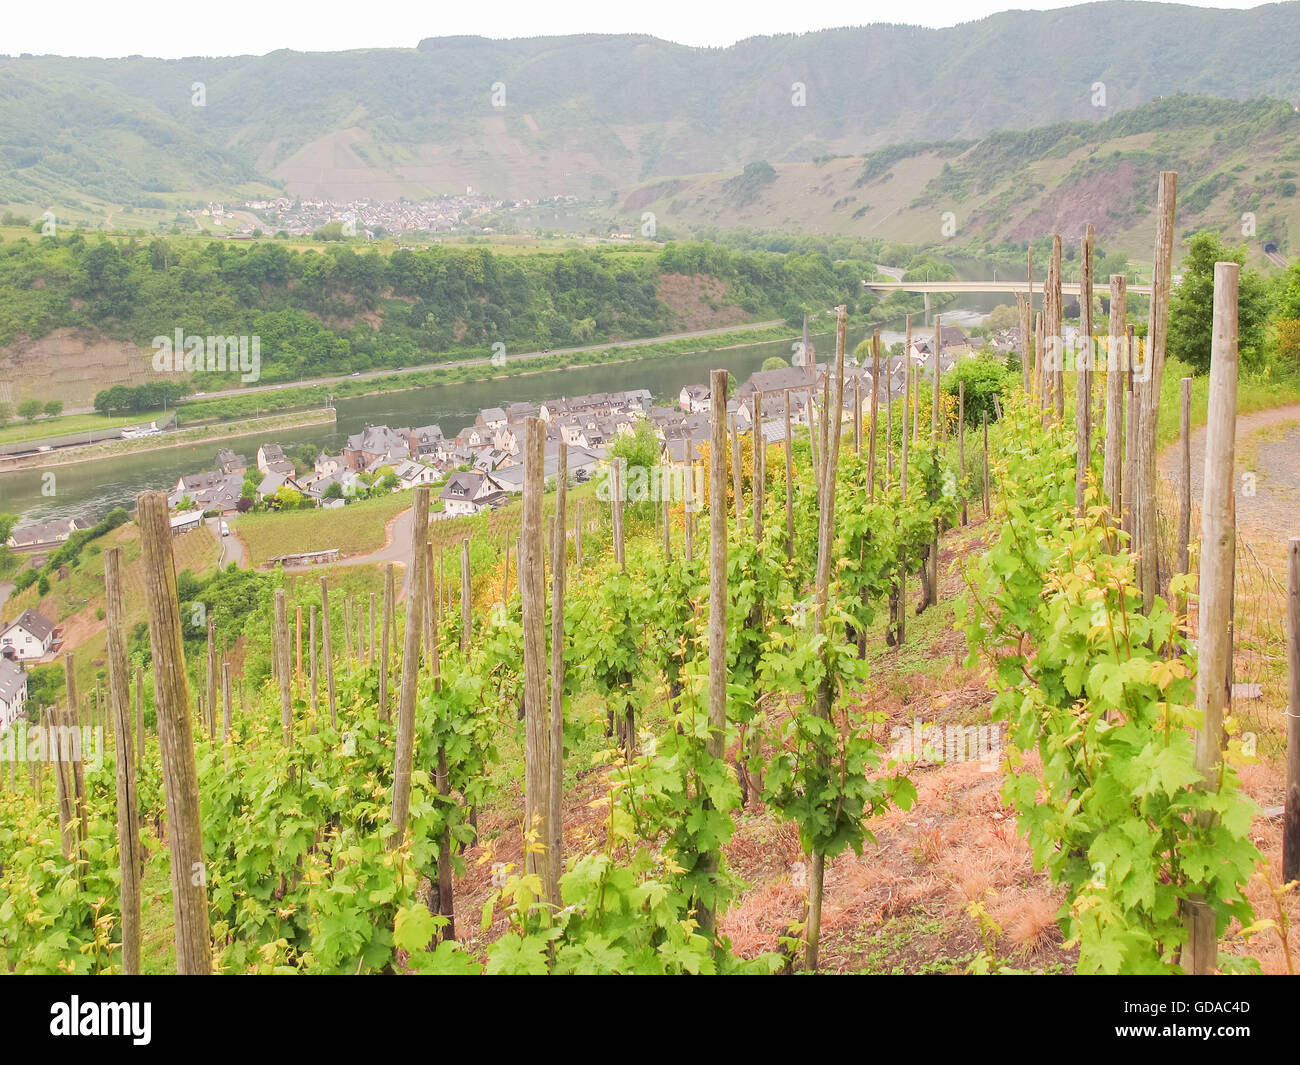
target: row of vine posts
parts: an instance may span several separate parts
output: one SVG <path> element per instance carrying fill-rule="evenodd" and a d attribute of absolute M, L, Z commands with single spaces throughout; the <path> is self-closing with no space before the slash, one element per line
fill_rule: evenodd
<path fill-rule="evenodd" d="M 1156 538 L 1156 428 L 1167 335 L 1177 175 L 1160 175 L 1154 277 L 1148 333 L 1143 346 L 1127 324 L 1126 278 L 1111 275 L 1108 367 L 1102 408 L 1093 410 L 1092 226 L 1082 243 L 1081 329 L 1087 355 L 1077 366 L 1075 416 L 1075 508 L 1083 518 L 1094 439 L 1103 438 L 1101 492 L 1137 563 L 1143 605 L 1148 612 L 1161 584 Z M 524 827 L 537 843 L 525 849 L 526 869 L 542 882 L 541 904 L 558 905 L 563 862 L 562 815 L 566 478 L 560 477 L 548 542 L 544 517 L 545 425 L 531 417 L 524 427 L 524 490 L 515 558 L 522 611 L 525 744 Z M 165 494 L 146 492 L 137 500 L 167 819 L 178 972 L 208 973 L 212 958 L 190 699 Z M 1237 369 L 1237 265 L 1218 262 L 1215 272 L 1213 343 L 1199 558 L 1196 766 L 1208 783 L 1222 759 L 1223 720 L 1232 685 L 1233 468 Z M 141 898 L 137 780 L 143 761 L 142 676 L 138 674 L 133 741 L 120 548 L 106 552 L 109 719 L 120 749 L 137 755 L 116 759 L 124 972 L 140 972 Z M 442 564 L 434 581 L 428 487 L 415 489 L 394 755 L 390 847 L 400 847 L 409 817 L 415 734 L 416 685 L 422 660 L 440 684 L 436 625 L 444 610 Z M 726 370 L 711 372 L 708 590 L 708 756 L 721 760 L 727 731 L 728 435 L 737 525 L 742 517 L 740 448 L 734 419 L 728 432 Z M 809 431 L 817 509 L 814 628 L 824 630 L 834 569 L 836 484 L 844 432 L 846 307 L 836 308 L 835 372 L 826 376 L 820 411 L 809 393 Z M 1041 408 L 1044 425 L 1064 419 L 1061 239 L 1054 235 L 1041 311 L 1031 324 L 1034 277 L 1030 252 L 1027 296 L 1018 293 L 1023 390 Z M 1300 573 L 1300 537 L 1289 544 L 1290 698 L 1284 868 L 1287 880 L 1300 873 Z M 85 830 L 84 786 L 78 765 L 55 762 L 55 782 L 65 854 Z M 1181 385 L 1180 494 L 1177 539 L 1179 573 L 1190 571 L 1190 380 Z M 275 592 L 273 668 L 279 687 L 285 745 L 293 743 L 290 647 L 285 592 Z M 912 322 L 908 317 L 898 478 L 907 501 L 910 442 L 916 444 L 922 375 L 910 371 Z M 1193 903 L 1188 908 L 1184 969 L 1204 973 L 1214 968 L 1217 948 L 1213 913 Z M 229 736 L 232 716 L 229 662 L 215 664 L 210 618 L 204 697 L 210 734 L 215 732 L 219 688 L 223 735 Z M 806 968 L 817 970 L 825 854 L 813 849 L 805 930 Z M 389 645 L 396 634 L 394 573 L 391 564 L 385 572 L 378 714 L 389 719 Z M 755 396 L 752 499 L 755 543 L 761 541 L 766 448 L 761 445 L 761 396 Z M 871 498 L 875 493 L 881 341 L 877 330 L 872 343 L 872 389 L 867 443 Z M 940 388 L 941 317 L 935 316 L 930 446 L 947 443 Z M 328 591 L 321 578 L 321 642 L 331 721 L 337 721 Z M 791 396 L 784 403 L 786 550 L 793 551 Z M 469 540 L 461 540 L 461 651 L 469 649 L 472 607 Z M 901 559 L 890 607 L 889 639 L 904 640 L 908 567 Z M 622 492 L 614 463 L 610 515 L 614 561 L 625 568 Z M 925 604 L 937 603 L 940 524 L 936 519 L 921 577 Z M 438 861 L 438 910 L 454 923 L 449 860 Z M 827 723 L 831 717 L 833 671 L 828 665 L 810 710 Z M 308 619 L 312 709 L 318 693 L 316 608 Z M 964 391 L 956 420 L 962 477 L 961 521 L 966 521 Z M 858 381 L 854 382 L 852 438 L 855 452 L 863 450 L 863 402 Z M 886 392 L 886 486 L 893 476 L 893 395 Z M 694 499 L 689 497 L 683 523 L 684 554 L 694 557 Z M 548 554 L 551 561 L 552 653 L 548 664 L 545 626 Z M 988 416 L 984 416 L 982 504 L 989 511 Z M 703 903 L 696 911 L 701 931 L 713 935 L 718 916 Z M 578 504 L 572 533 L 581 570 L 584 521 Z M 69 722 L 77 715 L 72 655 L 67 666 Z M 666 557 L 671 551 L 667 505 L 656 519 Z M 716 874 L 720 855 L 700 854 L 699 868 Z M 375 596 L 371 593 L 369 654 L 375 653 Z M 297 608 L 298 675 L 302 674 L 302 610 Z M 509 598 L 510 536 L 505 534 L 505 600 Z M 443 752 L 438 752 L 437 788 L 447 787 Z M 350 616 L 345 618 L 348 659 L 352 659 Z M 357 641 L 361 655 L 361 610 L 357 606 Z M 568 468 L 561 442 L 558 469 Z M 752 622 L 763 624 L 761 603 Z"/>

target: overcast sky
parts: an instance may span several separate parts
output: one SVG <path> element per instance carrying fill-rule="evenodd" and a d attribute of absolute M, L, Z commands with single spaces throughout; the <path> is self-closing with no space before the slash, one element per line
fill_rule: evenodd
<path fill-rule="evenodd" d="M 368 47 L 413 47 L 424 37 L 470 35 L 500 38 L 587 33 L 643 33 L 694 46 L 724 46 L 746 37 L 884 22 L 904 22 L 931 27 L 951 26 L 1009 8 L 1042 10 L 1072 5 L 1054 0 L 1024 3 L 977 0 L 911 0 L 903 4 L 864 0 L 711 0 L 655 0 L 646 4 L 613 0 L 489 0 L 477 4 L 442 0 L 365 0 L 361 3 L 332 0 L 222 0 L 216 3 L 196 3 L 185 0 L 131 0 L 112 4 L 101 0 L 55 0 L 53 4 L 13 3 L 7 5 L 0 34 L 0 54 L 31 53 L 114 57 L 135 54 L 164 57 L 260 54 L 283 48 L 305 51 L 329 51 Z M 1247 8 L 1261 6 L 1252 0 L 1190 0 L 1196 7 Z"/>

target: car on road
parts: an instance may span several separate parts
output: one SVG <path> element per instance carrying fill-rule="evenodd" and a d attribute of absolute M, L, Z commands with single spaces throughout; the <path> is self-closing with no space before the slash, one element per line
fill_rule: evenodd
<path fill-rule="evenodd" d="M 354 372 L 349 376 L 354 377 L 358 377 L 362 376 L 360 371 L 355 371 L 357 372 Z"/>
<path fill-rule="evenodd" d="M 228 537 L 230 534 L 230 529 L 228 523 L 223 519 L 220 523 L 220 533 L 222 537 Z"/>

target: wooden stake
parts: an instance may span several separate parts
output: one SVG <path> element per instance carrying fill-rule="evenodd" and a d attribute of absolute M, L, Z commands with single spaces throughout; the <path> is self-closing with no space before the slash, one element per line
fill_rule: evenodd
<path fill-rule="evenodd" d="M 705 744 L 706 755 L 714 759 L 723 758 L 726 727 L 726 637 L 728 602 L 727 557 L 726 460 L 726 417 L 728 382 L 727 370 L 714 369 L 711 373 L 710 520 L 709 667 L 708 704 L 708 738 Z M 716 915 L 710 905 L 700 903 L 697 908 L 697 916 L 702 934 L 711 937 L 716 929 Z M 699 856 L 697 867 L 710 879 L 718 874 L 720 854 L 714 849 Z"/>
<path fill-rule="evenodd" d="M 424 585 L 428 578 L 425 547 L 429 521 L 429 488 L 425 484 L 415 487 L 410 553 L 412 569 L 407 605 L 407 611 L 394 766 L 393 801 L 391 823 L 393 830 L 388 840 L 388 850 L 398 850 L 404 841 L 409 818 L 414 746 L 416 692 L 421 654 L 422 614 L 425 591 Z"/>
<path fill-rule="evenodd" d="M 787 388 L 784 392 L 784 444 L 785 480 L 784 488 L 785 496 L 786 542 L 787 558 L 793 558 L 794 538 L 793 490 L 793 444 L 791 410 L 791 391 Z"/>
<path fill-rule="evenodd" d="M 1300 536 L 1288 540 L 1287 639 L 1288 680 L 1286 785 L 1283 837 L 1283 882 L 1300 879 Z"/>
<path fill-rule="evenodd" d="M 317 714 L 319 706 L 319 677 L 317 655 L 317 607 L 311 603 L 309 610 L 309 628 L 308 633 L 309 655 L 309 706 L 311 713 L 314 733 L 317 727 Z"/>
<path fill-rule="evenodd" d="M 830 441 L 822 492 L 824 503 L 819 513 L 819 536 L 816 581 L 815 631 L 820 635 L 825 632 L 829 600 L 830 579 L 833 566 L 835 487 L 840 439 L 840 433 L 834 432 Z M 818 969 L 825 861 L 825 852 L 813 850 L 809 887 L 809 909 L 806 930 L 806 967 L 814 973 Z M 837 310 L 836 392 L 833 421 L 837 422 L 842 409 L 844 348 L 847 325 L 847 308 L 841 305 Z M 831 720 L 832 686 L 829 676 L 833 673 L 829 644 L 826 656 L 827 677 L 818 687 L 814 704 L 814 714 L 828 724 Z M 825 754 L 818 754 L 818 765 L 824 771 L 829 771 L 829 760 Z M 938 364 L 938 329 L 936 325 L 936 381 Z"/>
<path fill-rule="evenodd" d="M 394 582 L 394 566 L 390 561 L 385 567 L 384 597 L 380 657 L 379 694 L 379 719 L 384 722 L 390 721 L 389 700 L 390 660 L 390 648 L 393 635 L 392 616 L 395 587 Z"/>
<path fill-rule="evenodd" d="M 329 605 L 327 581 L 323 575 L 320 580 L 322 631 L 322 644 L 331 726 L 337 728 L 335 672 L 332 655 L 331 630 L 331 613 Z"/>
<path fill-rule="evenodd" d="M 964 441 L 964 381 L 958 381 L 958 443 L 959 473 L 958 484 L 961 501 L 961 523 L 964 527 L 968 522 L 966 482 L 966 471 Z"/>
<path fill-rule="evenodd" d="M 344 618 L 343 623 L 346 661 L 350 670 L 354 662 L 354 650 L 352 640 L 352 596 L 345 592 L 343 599 L 343 612 Z"/>
<path fill-rule="evenodd" d="M 1198 653 L 1196 708 L 1203 725 L 1196 734 L 1196 766 L 1208 789 L 1215 789 L 1222 755 L 1224 709 L 1229 700 L 1227 677 L 1231 659 L 1232 579 L 1235 550 L 1235 526 L 1232 506 L 1237 395 L 1238 286 L 1240 266 L 1234 262 L 1216 262 L 1215 273 L 1209 403 L 1207 423 L 1200 556 L 1200 591 L 1197 646 Z M 1182 968 L 1196 974 L 1210 973 L 1217 961 L 1217 935 L 1214 911 L 1203 901 L 1195 898 L 1187 902 L 1188 938 L 1183 948 Z"/>
<path fill-rule="evenodd" d="M 1032 396 L 1030 334 L 1031 330 L 1031 316 L 1030 301 L 1022 293 L 1017 293 L 1017 307 L 1019 312 L 1020 332 L 1018 343 L 1018 351 L 1022 365 L 1022 385 L 1026 396 Z"/>
<path fill-rule="evenodd" d="M 555 891 L 555 899 L 559 898 L 559 881 L 564 872 L 563 851 L 563 692 L 565 680 L 564 643 L 564 607 L 567 557 L 566 544 L 566 509 L 567 477 L 562 472 L 557 478 L 557 492 L 553 525 L 554 539 L 552 546 L 552 606 L 550 704 L 548 823 L 548 874 Z M 663 531 L 665 559 L 670 555 L 668 501 L 665 493 Z M 567 444 L 561 439 L 558 446 L 558 470 L 567 471 Z"/>
<path fill-rule="evenodd" d="M 136 739 L 137 749 L 136 753 L 137 781 L 143 776 L 145 741 L 143 684 L 143 667 L 137 667 L 136 678 Z"/>
<path fill-rule="evenodd" d="M 931 447 L 937 449 L 939 441 L 940 402 L 941 400 L 940 389 L 941 328 L 941 315 L 937 314 L 934 317 L 934 340 L 932 388 L 931 437 Z"/>
<path fill-rule="evenodd" d="M 167 499 L 165 492 L 152 491 L 138 494 L 137 507 L 142 547 L 142 562 L 148 613 L 168 828 L 168 844 L 175 925 L 177 969 L 181 975 L 208 975 L 211 971 L 211 946 L 197 776 Z"/>
<path fill-rule="evenodd" d="M 1191 399 L 1192 379 L 1184 376 L 1181 380 L 1180 439 L 1180 487 L 1178 537 L 1178 573 L 1190 573 L 1189 549 L 1191 516 L 1191 454 L 1190 441 Z"/>
<path fill-rule="evenodd" d="M 142 917 L 141 866 L 139 833 L 137 784 L 133 762 L 129 674 L 126 644 L 127 623 L 124 590 L 121 573 L 121 547 L 112 547 L 105 552 L 106 625 L 109 691 L 118 742 L 119 755 L 116 759 L 116 796 L 119 849 L 121 934 L 122 938 L 122 972 L 126 975 L 139 975 L 141 963 Z"/>
<path fill-rule="evenodd" d="M 753 396 L 755 420 L 753 429 L 752 475 L 752 502 L 753 532 L 755 544 L 761 543 L 762 539 L 764 494 L 765 460 L 762 427 L 762 394 L 756 391 Z"/>
<path fill-rule="evenodd" d="M 984 459 L 983 470 L 983 509 L 986 520 L 991 516 L 990 499 L 990 481 L 991 477 L 988 440 L 988 415 L 986 409 L 982 413 L 983 441 L 983 455 Z"/>
<path fill-rule="evenodd" d="M 215 738 L 216 673 L 215 650 L 215 619 L 210 613 L 207 618 L 206 629 L 207 642 L 206 647 L 206 667 L 205 702 L 208 718 L 208 733 L 210 741 Z"/>
<path fill-rule="evenodd" d="M 737 527 L 740 528 L 743 508 L 743 479 L 740 443 L 737 423 L 739 419 L 734 415 L 731 419 L 731 463 L 733 483 L 733 497 Z"/>
<path fill-rule="evenodd" d="M 574 530 L 575 554 L 575 569 L 579 574 L 582 569 L 582 517 L 581 512 L 582 500 L 575 501 Z M 686 521 L 687 526 L 686 531 L 687 553 L 690 558 L 690 518 L 688 513 Z"/>
<path fill-rule="evenodd" d="M 862 436 L 862 416 L 861 385 L 860 378 L 855 375 L 854 384 L 854 452 L 856 456 L 861 456 Z"/>
<path fill-rule="evenodd" d="M 293 738 L 292 702 L 290 667 L 290 652 L 287 625 L 287 610 L 285 589 L 275 589 L 274 603 L 276 634 L 276 649 L 278 664 L 278 676 L 280 692 L 282 731 L 283 741 L 286 747 L 292 746 Z"/>
<path fill-rule="evenodd" d="M 1075 513 L 1082 519 L 1085 514 L 1085 493 L 1091 453 L 1091 382 L 1092 344 L 1092 313 L 1093 227 L 1089 223 L 1082 245 L 1080 312 L 1082 351 L 1076 358 L 1075 448 L 1076 452 L 1075 483 Z"/>
<path fill-rule="evenodd" d="M 880 329 L 874 329 L 872 341 L 872 382 L 869 400 L 870 407 L 868 457 L 868 474 L 869 500 L 874 502 L 877 465 L 877 450 L 879 398 L 880 354 Z"/>
<path fill-rule="evenodd" d="M 83 762 L 74 755 L 69 765 L 74 803 L 73 810 L 77 825 L 77 840 L 83 848 L 88 838 L 88 814 Z M 67 706 L 64 712 L 65 725 L 70 728 L 80 729 L 82 722 L 76 682 L 74 656 L 69 651 L 65 656 L 65 674 L 67 697 Z"/>
<path fill-rule="evenodd" d="M 1158 409 L 1164 365 L 1171 289 L 1177 172 L 1164 171 L 1160 174 L 1157 213 L 1157 228 L 1147 350 L 1142 379 L 1135 390 L 1138 424 L 1134 490 L 1131 494 L 1134 508 L 1134 528 L 1144 612 L 1150 612 L 1159 584 L 1157 529 L 1157 454 Z"/>
<path fill-rule="evenodd" d="M 543 851 L 525 855 L 526 873 L 539 877 L 541 884 L 540 900 L 545 904 L 554 903 L 558 897 L 551 859 L 546 854 L 553 839 L 551 825 L 551 729 L 546 697 L 544 542 L 543 501 L 544 492 L 545 428 L 540 418 L 525 418 L 524 474 L 520 556 L 518 564 L 521 583 L 524 668 L 525 746 L 525 782 L 524 831 L 535 832 Z"/>
<path fill-rule="evenodd" d="M 1127 300 L 1126 277 L 1122 274 L 1113 274 L 1110 278 L 1110 315 L 1108 335 L 1105 417 L 1105 443 L 1103 489 L 1113 516 L 1122 512 L 1122 467 L 1125 379 L 1130 356 L 1127 344 L 1126 320 L 1127 316 Z"/>
<path fill-rule="evenodd" d="M 222 733 L 223 743 L 229 743 L 231 734 L 233 722 L 232 701 L 232 695 L 230 679 L 230 665 L 229 661 L 223 661 L 221 666 L 222 678 L 222 705 L 223 709 L 222 726 Z"/>
<path fill-rule="evenodd" d="M 1129 551 L 1135 551 L 1134 536 L 1135 508 L 1134 498 L 1138 492 L 1136 472 L 1137 452 L 1137 437 L 1139 426 L 1139 415 L 1134 387 L 1134 363 L 1140 352 L 1140 342 L 1135 346 L 1134 327 L 1130 324 L 1127 328 L 1127 350 L 1130 354 L 1130 360 L 1125 375 L 1125 392 L 1123 473 L 1120 478 L 1122 485 L 1122 528 L 1129 538 Z"/>
<path fill-rule="evenodd" d="M 469 548 L 469 537 L 462 538 L 461 551 L 461 619 L 462 623 L 461 646 L 462 654 L 468 654 L 471 643 L 472 627 L 472 595 Z"/>

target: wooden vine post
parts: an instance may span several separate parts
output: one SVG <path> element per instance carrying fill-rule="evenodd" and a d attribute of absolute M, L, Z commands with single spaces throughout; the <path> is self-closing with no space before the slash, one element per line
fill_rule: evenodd
<path fill-rule="evenodd" d="M 1049 325 L 1049 343 L 1052 348 L 1052 404 L 1057 424 L 1064 422 L 1064 357 L 1062 271 L 1062 242 L 1059 234 L 1053 234 L 1053 243 L 1051 269 L 1051 301 L 1052 315 Z"/>
<path fill-rule="evenodd" d="M 311 713 L 313 733 L 317 730 L 317 717 L 319 706 L 319 677 L 317 653 L 317 608 L 315 604 L 310 604 L 309 611 L 308 642 L 309 674 L 309 708 Z"/>
<path fill-rule="evenodd" d="M 1129 356 L 1126 330 L 1127 308 L 1127 280 L 1124 274 L 1112 274 L 1110 278 L 1110 295 L 1105 408 L 1105 443 L 1103 473 L 1103 492 L 1109 504 L 1111 515 L 1118 515 L 1122 507 L 1122 467 L 1125 377 Z"/>
<path fill-rule="evenodd" d="M 869 486 L 868 499 L 874 502 L 877 467 L 877 447 L 879 404 L 880 350 L 880 329 L 874 329 L 872 341 L 872 380 L 870 398 L 869 443 L 868 448 Z"/>
<path fill-rule="evenodd" d="M 983 487 L 983 512 L 986 520 L 991 516 L 990 497 L 991 485 L 990 487 L 991 474 L 988 439 L 988 413 L 986 409 L 982 413 L 983 445 L 983 473 L 982 477 Z"/>
<path fill-rule="evenodd" d="M 323 575 L 320 580 L 322 629 L 322 644 L 331 726 L 337 729 L 336 691 L 334 664 L 332 654 L 331 631 L 331 615 L 328 596 L 327 580 Z"/>
<path fill-rule="evenodd" d="M 1137 448 L 1134 489 L 1131 495 L 1134 512 L 1134 528 L 1144 612 L 1150 612 L 1159 583 L 1157 527 L 1157 454 L 1158 411 L 1166 348 L 1171 288 L 1177 175 L 1173 170 L 1160 173 L 1157 214 L 1157 227 L 1147 348 L 1140 387 L 1135 389 L 1138 420 Z"/>
<path fill-rule="evenodd" d="M 715 369 L 711 373 L 710 505 L 709 681 L 708 686 L 708 736 L 705 747 L 708 756 L 717 760 L 723 757 L 727 722 L 726 711 L 726 633 L 728 612 L 726 474 L 726 415 L 728 384 L 728 371 Z M 697 917 L 702 934 L 711 939 L 716 932 L 716 915 L 711 905 L 701 901 L 697 906 Z M 699 855 L 697 865 L 708 878 L 715 878 L 720 866 L 720 854 L 715 850 Z"/>
<path fill-rule="evenodd" d="M 1076 356 L 1076 392 L 1075 431 L 1076 447 L 1075 496 L 1076 512 L 1081 519 L 1084 515 L 1086 485 L 1091 453 L 1091 397 L 1093 261 L 1094 234 L 1092 225 L 1088 223 L 1082 245 L 1080 313 L 1082 352 Z"/>
<path fill-rule="evenodd" d="M 122 972 L 126 975 L 139 975 L 141 963 L 142 917 L 141 862 L 139 836 L 137 783 L 133 758 L 129 669 L 126 646 L 127 622 L 121 568 L 121 547 L 114 547 L 105 552 L 106 623 L 109 695 L 111 700 L 119 753 L 116 759 L 116 794 L 119 855 L 122 952 Z"/>
<path fill-rule="evenodd" d="M 791 392 L 787 388 L 784 393 L 784 436 L 785 490 L 786 540 L 787 559 L 793 558 L 794 538 L 793 487 L 793 458 L 792 449 L 793 445 L 791 415 Z"/>
<path fill-rule="evenodd" d="M 472 627 L 472 599 L 469 542 L 469 537 L 462 538 L 461 551 L 461 620 L 462 624 L 461 643 L 461 654 L 468 654 L 471 643 Z"/>
<path fill-rule="evenodd" d="M 217 680 L 215 650 L 215 618 L 209 613 L 207 618 L 206 629 L 206 672 L 205 701 L 208 717 L 208 732 L 210 741 L 215 737 L 216 721 L 216 684 Z"/>
<path fill-rule="evenodd" d="M 539 900 L 546 907 L 558 899 L 552 864 L 547 853 L 552 840 L 551 819 L 551 728 L 546 695 L 544 533 L 543 509 L 545 480 L 545 428 L 540 418 L 530 417 L 525 420 L 523 503 L 518 565 L 521 594 L 524 664 L 525 754 L 524 832 L 535 833 L 541 850 L 528 850 L 525 856 L 526 873 L 538 876 L 542 885 Z"/>
<path fill-rule="evenodd" d="M 566 538 L 567 446 L 562 437 L 558 444 L 557 487 L 554 521 L 554 541 L 552 545 L 552 613 L 551 648 L 548 822 L 547 856 L 549 861 L 548 874 L 555 891 L 555 901 L 559 900 L 559 881 L 564 872 L 563 848 L 563 695 L 565 676 L 564 647 L 564 609 L 567 557 Z M 666 495 L 663 532 L 666 559 L 669 551 L 669 528 Z"/>
<path fill-rule="evenodd" d="M 290 651 L 287 627 L 286 591 L 281 588 L 274 592 L 274 613 L 276 632 L 275 650 L 277 655 L 283 741 L 286 747 L 292 746 L 293 737 L 292 700 L 290 665 Z"/>
<path fill-rule="evenodd" d="M 1190 562 L 1189 553 L 1191 514 L 1191 449 L 1190 444 L 1191 424 L 1191 400 L 1192 378 L 1184 377 L 1180 381 L 1180 462 L 1177 572 L 1185 574 L 1189 572 Z"/>
<path fill-rule="evenodd" d="M 733 415 L 731 419 L 731 464 L 733 483 L 733 498 L 737 528 L 740 529 L 743 516 L 743 476 L 740 441 L 738 427 L 738 417 Z"/>
<path fill-rule="evenodd" d="M 182 975 L 208 975 L 211 971 L 211 944 L 196 764 L 168 507 L 166 493 L 151 490 L 136 497 L 141 536 L 143 569 L 155 681 L 155 694 L 168 827 L 168 848 L 175 927 L 177 970 Z"/>
<path fill-rule="evenodd" d="M 1212 341 L 1201 528 L 1196 708 L 1202 724 L 1196 735 L 1196 765 L 1206 788 L 1215 788 L 1222 756 L 1224 710 L 1229 701 L 1234 558 L 1236 544 L 1233 493 L 1238 361 L 1238 296 L 1239 264 L 1219 261 L 1215 265 Z M 1187 904 L 1188 938 L 1183 948 L 1182 969 L 1198 974 L 1209 973 L 1216 965 L 1217 941 L 1215 914 L 1203 901 L 1194 899 Z"/>
<path fill-rule="evenodd" d="M 1135 520 L 1135 507 L 1134 498 L 1139 490 L 1136 473 L 1137 465 L 1137 437 L 1139 429 L 1139 414 L 1136 400 L 1134 363 L 1141 359 L 1142 341 L 1135 341 L 1134 327 L 1130 324 L 1127 328 L 1126 342 L 1130 360 L 1125 374 L 1125 395 L 1123 472 L 1120 476 L 1122 484 L 1122 529 L 1128 535 L 1130 550 L 1134 550 L 1133 543 Z"/>
<path fill-rule="evenodd" d="M 1031 395 L 1031 352 L 1029 339 L 1032 328 L 1030 302 L 1023 293 L 1016 293 L 1019 316 L 1019 335 L 1017 343 L 1017 347 L 1022 366 L 1022 386 L 1026 396 Z"/>
<path fill-rule="evenodd" d="M 379 719 L 384 722 L 390 721 L 389 701 L 390 663 L 390 645 L 392 637 L 392 617 L 394 593 L 394 568 L 391 562 L 385 566 L 384 599 L 380 656 L 379 693 Z"/>
<path fill-rule="evenodd" d="M 964 437 L 965 418 L 964 413 L 964 381 L 958 381 L 958 447 L 959 469 L 958 485 L 960 493 L 961 505 L 961 523 L 964 527 L 968 522 L 966 483 L 966 471 Z"/>
<path fill-rule="evenodd" d="M 1286 784 L 1283 837 L 1283 882 L 1300 879 L 1300 536 L 1288 540 L 1287 561 L 1287 637 L 1288 683 Z"/>
<path fill-rule="evenodd" d="M 751 460 L 752 466 L 752 509 L 754 543 L 762 543 L 762 524 L 764 499 L 765 459 L 762 426 L 762 394 L 756 391 L 753 396 L 755 418 L 753 432 L 753 444 Z"/>
<path fill-rule="evenodd" d="M 422 614 L 424 602 L 424 583 L 428 578 L 424 546 L 427 541 L 429 513 L 429 488 L 425 484 L 415 487 L 410 553 L 412 570 L 408 597 L 394 762 L 393 802 L 391 821 L 392 831 L 388 841 L 388 849 L 397 851 L 403 844 L 409 819 L 412 773 L 414 750 L 416 692 L 421 654 Z"/>
<path fill-rule="evenodd" d="M 825 502 L 819 514 L 815 623 L 815 631 L 822 635 L 826 629 L 835 536 L 834 520 L 835 486 L 841 433 L 835 432 L 831 436 L 824 475 L 822 496 Z M 809 880 L 809 906 L 806 930 L 806 967 L 814 973 L 818 968 L 825 865 L 825 854 L 814 847 Z M 847 326 L 847 308 L 842 306 L 837 308 L 836 389 L 832 420 L 838 420 L 842 409 L 844 351 Z M 814 714 L 824 722 L 830 723 L 833 692 L 830 677 L 834 674 L 829 643 L 826 653 L 826 678 L 818 687 L 814 702 Z M 829 758 L 823 753 L 818 753 L 818 765 L 829 772 Z M 939 354 L 938 345 L 938 326 L 936 326 L 936 381 Z"/>

